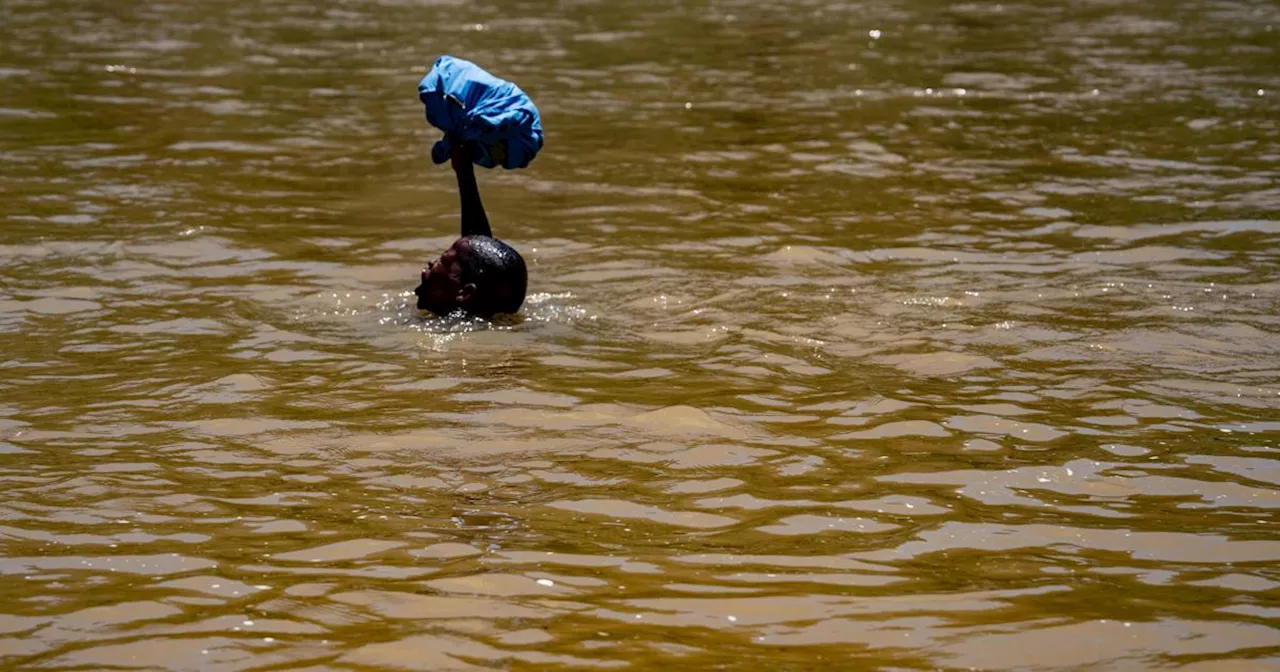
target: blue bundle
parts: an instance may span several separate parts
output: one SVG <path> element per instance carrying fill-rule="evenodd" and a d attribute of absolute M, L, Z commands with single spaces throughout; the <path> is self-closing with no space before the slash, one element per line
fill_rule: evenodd
<path fill-rule="evenodd" d="M 432 160 L 438 164 L 449 159 L 454 143 L 462 142 L 468 149 L 475 163 L 488 168 L 500 165 L 506 169 L 522 168 L 528 165 L 542 147 L 543 137 L 539 114 L 532 100 L 516 85 L 496 77 L 471 62 L 446 55 L 438 58 L 430 71 L 419 83 L 419 97 L 425 106 L 427 121 L 447 134 L 432 147 Z"/>

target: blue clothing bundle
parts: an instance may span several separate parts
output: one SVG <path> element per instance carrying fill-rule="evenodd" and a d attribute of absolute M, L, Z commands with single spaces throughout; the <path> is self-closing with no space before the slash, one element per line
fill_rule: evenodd
<path fill-rule="evenodd" d="M 528 165 L 542 147 L 543 137 L 539 114 L 532 100 L 516 85 L 496 77 L 471 62 L 446 55 L 438 58 L 430 71 L 419 83 L 419 96 L 425 107 L 427 121 L 447 134 L 432 147 L 432 160 L 438 164 L 448 160 L 454 143 L 461 142 L 468 148 L 475 163 L 490 168 L 500 165 L 506 169 L 522 168 Z"/>

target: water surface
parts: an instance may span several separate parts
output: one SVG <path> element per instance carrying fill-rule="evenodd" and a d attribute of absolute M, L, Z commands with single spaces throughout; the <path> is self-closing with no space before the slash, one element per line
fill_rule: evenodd
<path fill-rule="evenodd" d="M 154 2 L 7 0 L 0 10 L 0 666 L 12 669 L 375 670 L 559 669 L 1280 670 L 1280 189 L 1280 11 L 1273 2 L 744 2 Z M 534 292 L 518 320 L 482 326 L 424 321 L 410 305 L 418 268 L 452 241 L 458 218 L 452 176 L 427 158 L 437 134 L 424 123 L 414 86 L 439 53 L 468 57 L 521 84 L 542 108 L 548 145 L 528 170 L 479 176 L 495 231 L 525 251 Z"/>

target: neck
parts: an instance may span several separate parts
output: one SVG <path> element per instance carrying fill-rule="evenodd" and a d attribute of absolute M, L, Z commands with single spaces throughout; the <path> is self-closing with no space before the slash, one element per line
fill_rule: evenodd
<path fill-rule="evenodd" d="M 453 165 L 457 178 L 461 204 L 461 236 L 475 235 L 492 236 L 491 229 L 480 197 L 473 164 L 468 160 L 455 161 Z"/>

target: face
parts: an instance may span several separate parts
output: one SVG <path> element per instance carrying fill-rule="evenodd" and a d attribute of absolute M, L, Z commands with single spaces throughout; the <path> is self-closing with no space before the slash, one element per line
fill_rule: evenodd
<path fill-rule="evenodd" d="M 458 240 L 439 259 L 430 262 L 421 274 L 421 284 L 414 290 L 417 297 L 417 307 L 442 315 L 467 305 L 474 291 L 474 286 L 461 282 L 462 270 L 460 256 L 469 252 L 469 243 L 465 240 Z"/>

